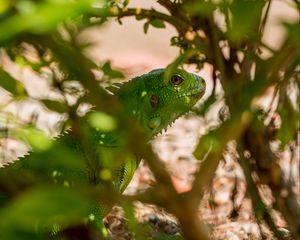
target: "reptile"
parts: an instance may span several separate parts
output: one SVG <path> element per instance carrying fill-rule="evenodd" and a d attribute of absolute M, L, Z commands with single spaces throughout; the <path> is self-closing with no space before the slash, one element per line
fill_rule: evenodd
<path fill-rule="evenodd" d="M 72 134 L 72 130 L 67 134 L 63 134 L 54 140 L 50 148 L 43 151 L 33 151 L 4 168 L 0 168 L 0 190 L 4 188 L 2 179 L 12 176 L 23 176 L 27 180 L 28 172 L 36 176 L 44 181 L 62 185 L 73 186 L 87 183 L 101 186 L 103 183 L 112 184 L 114 189 L 122 193 L 129 183 L 140 161 L 136 156 L 126 150 L 126 145 L 124 146 L 126 136 L 126 131 L 121 131 L 117 128 L 110 131 L 104 131 L 91 124 L 83 124 L 89 126 L 84 130 L 88 138 L 83 143 L 80 139 Z M 152 138 L 166 128 L 178 118 L 189 111 L 203 95 L 205 91 L 205 81 L 199 76 L 181 69 L 177 68 L 167 74 L 165 69 L 156 69 L 146 74 L 136 77 L 129 81 L 120 85 L 118 89 L 114 91 L 114 95 L 118 98 L 123 111 L 129 117 L 133 116 L 149 141 Z M 91 111 L 82 120 L 88 122 L 92 119 L 91 116 L 102 114 Z M 0 195 L 0 203 L 6 198 Z M 93 168 L 93 173 L 89 170 Z"/>

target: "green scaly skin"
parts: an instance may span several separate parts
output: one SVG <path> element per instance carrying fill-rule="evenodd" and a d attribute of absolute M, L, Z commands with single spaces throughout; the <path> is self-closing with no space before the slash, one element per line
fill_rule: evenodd
<path fill-rule="evenodd" d="M 90 141 L 83 147 L 82 142 L 71 134 L 65 134 L 54 141 L 53 145 L 49 151 L 41 152 L 33 152 L 10 165 L 10 166 L 0 169 L 0 175 L 14 173 L 30 171 L 43 178 L 47 177 L 48 181 L 62 184 L 67 182 L 72 186 L 81 182 L 85 183 L 102 184 L 104 170 L 109 170 L 105 173 L 112 173 L 112 181 L 118 191 L 123 192 L 129 183 L 138 165 L 140 160 L 131 154 L 126 152 L 126 147 L 122 145 L 122 133 L 104 133 L 89 127 L 87 131 Z M 129 116 L 135 116 L 141 128 L 150 139 L 192 108 L 205 92 L 205 82 L 201 77 L 177 68 L 167 77 L 164 69 L 157 69 L 138 77 L 137 77 L 122 85 L 116 94 L 120 101 L 123 111 Z M 91 163 L 95 169 L 92 174 L 86 164 Z M 87 145 L 89 154 L 85 151 Z M 62 155 L 67 156 L 65 159 Z M 96 162 L 93 158 L 97 158 Z M 43 160 L 43 164 L 39 163 Z"/>
<path fill-rule="evenodd" d="M 119 98 L 127 113 L 132 113 L 137 119 L 140 125 L 149 137 L 149 139 L 166 128 L 179 117 L 189 111 L 203 95 L 205 91 L 205 81 L 199 76 L 180 69 L 174 70 L 169 78 L 166 78 L 164 69 L 157 69 L 133 79 L 123 86 L 118 94 Z M 140 160 L 133 160 L 125 162 L 124 172 L 126 176 L 122 176 L 123 181 L 119 181 L 120 190 L 123 191 L 129 183 Z"/>
<path fill-rule="evenodd" d="M 123 86 L 119 94 L 120 100 L 128 112 L 132 112 L 137 118 L 142 128 L 152 136 L 160 132 L 179 117 L 190 110 L 204 93 L 205 91 L 205 81 L 197 75 L 178 69 L 172 72 L 171 76 L 167 79 L 164 78 L 165 69 L 156 69 L 144 75 L 135 78 Z"/>

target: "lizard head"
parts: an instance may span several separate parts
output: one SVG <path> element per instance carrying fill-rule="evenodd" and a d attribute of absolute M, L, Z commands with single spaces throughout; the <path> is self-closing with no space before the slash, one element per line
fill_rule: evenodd
<path fill-rule="evenodd" d="M 127 106 L 126 108 L 133 112 L 136 116 L 142 128 L 151 135 L 154 135 L 160 132 L 182 115 L 190 110 L 204 94 L 206 85 L 204 80 L 196 74 L 190 73 L 181 69 L 174 70 L 166 76 L 165 69 L 157 69 L 136 78 L 129 82 L 122 92 L 121 97 L 126 95 L 127 101 L 123 101 Z"/>

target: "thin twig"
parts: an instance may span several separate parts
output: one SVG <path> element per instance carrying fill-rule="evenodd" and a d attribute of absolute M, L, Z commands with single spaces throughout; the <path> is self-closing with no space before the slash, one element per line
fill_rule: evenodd
<path fill-rule="evenodd" d="M 244 150 L 240 143 L 239 145 L 238 143 L 237 150 L 239 154 L 240 160 L 241 161 L 239 161 L 244 173 L 247 185 L 248 190 L 252 203 L 254 212 L 257 219 L 260 220 L 261 216 L 265 221 L 270 229 L 274 234 L 276 238 L 281 239 L 283 238 L 283 236 L 276 226 L 266 206 L 262 200 L 258 190 L 254 181 L 252 177 L 252 172 L 251 167 L 249 163 L 249 160 L 245 159 L 243 153 Z"/>
<path fill-rule="evenodd" d="M 259 39 L 261 39 L 262 38 L 265 27 L 267 20 L 267 19 L 269 15 L 270 8 L 272 0 L 269 0 L 268 3 L 266 11 L 262 20 L 262 21 L 259 31 Z"/>

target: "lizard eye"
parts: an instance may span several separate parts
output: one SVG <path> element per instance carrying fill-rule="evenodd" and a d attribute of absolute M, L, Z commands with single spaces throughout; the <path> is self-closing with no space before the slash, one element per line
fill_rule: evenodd
<path fill-rule="evenodd" d="M 159 99 L 156 95 L 152 95 L 150 98 L 150 104 L 153 108 L 157 108 L 159 105 Z"/>
<path fill-rule="evenodd" d="M 170 82 L 175 86 L 177 86 L 181 84 L 184 80 L 180 75 L 173 75 L 171 78 Z"/>

